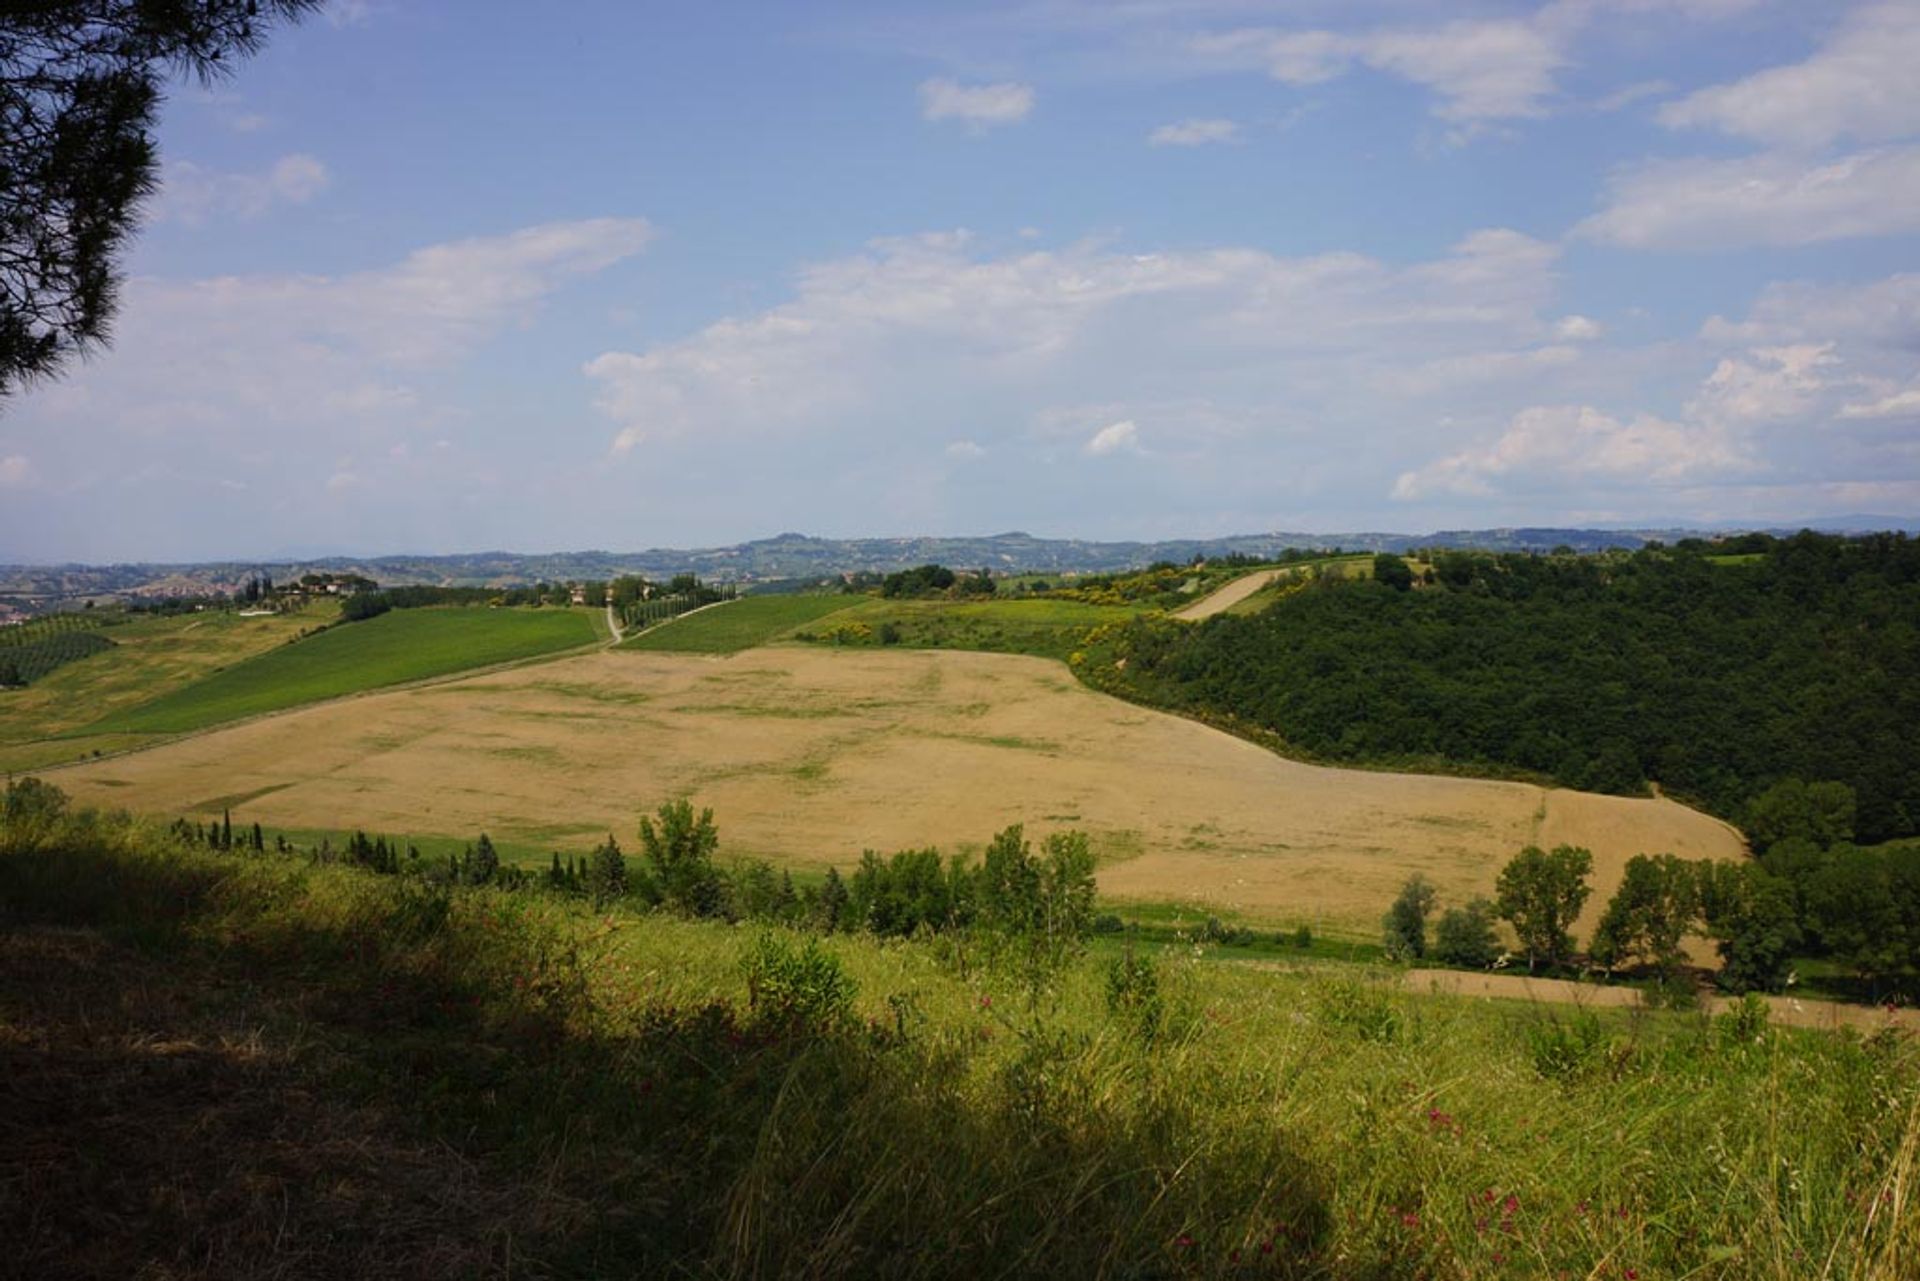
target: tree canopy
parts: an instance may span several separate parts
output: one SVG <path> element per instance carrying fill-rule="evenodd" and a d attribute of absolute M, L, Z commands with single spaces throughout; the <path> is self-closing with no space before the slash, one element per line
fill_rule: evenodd
<path fill-rule="evenodd" d="M 41 0 L 9 6 L 0 23 L 0 397 L 57 370 L 67 358 L 104 340 L 116 305 L 123 245 L 135 226 L 140 202 L 156 189 L 155 125 L 166 76 L 178 73 L 210 81 L 259 48 L 272 25 L 318 7 L 320 0 Z"/>

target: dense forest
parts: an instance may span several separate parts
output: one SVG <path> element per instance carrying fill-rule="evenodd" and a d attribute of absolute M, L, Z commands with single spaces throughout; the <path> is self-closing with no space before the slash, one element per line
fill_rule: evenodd
<path fill-rule="evenodd" d="M 1437 553 L 1366 582 L 1326 580 L 1251 617 L 1219 616 L 1193 628 L 1152 616 L 1098 638 L 1080 664 L 1089 681 L 1139 699 L 1277 737 L 1291 750 L 1328 761 L 1519 772 L 1590 790 L 1636 794 L 1652 783 L 1742 823 L 1752 799 L 1782 779 L 1843 782 L 1857 797 L 1856 838 L 1873 841 L 1920 833 L 1920 544 L 1901 534 L 1846 538 L 1805 533 L 1781 540 L 1762 535 L 1599 556 Z"/>

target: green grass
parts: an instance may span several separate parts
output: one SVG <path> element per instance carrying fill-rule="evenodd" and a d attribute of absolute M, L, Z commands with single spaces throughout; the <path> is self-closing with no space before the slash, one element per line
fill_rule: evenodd
<path fill-rule="evenodd" d="M 858 604 L 863 598 L 857 596 L 765 595 L 744 597 L 659 624 L 623 641 L 619 648 L 663 652 L 729 654 L 764 644 L 793 630 Z"/>
<path fill-rule="evenodd" d="M 1189 948 L 1151 961 L 1161 1014 L 1154 1035 L 1107 999 L 1109 947 L 1036 982 L 985 947 L 834 936 L 818 944 L 855 986 L 848 1018 L 785 1023 L 749 1006 L 742 965 L 759 931 L 489 890 L 442 890 L 295 857 L 216 855 L 94 820 L 33 851 L 0 853 L 0 946 L 0 1046 L 38 1047 L 85 1034 L 87 1054 L 6 1053 L 46 1106 L 0 1120 L 0 1156 L 49 1195 L 0 1203 L 12 1260 L 30 1275 L 84 1238 L 96 1275 L 159 1273 L 170 1259 L 232 1258 L 253 1274 L 315 1268 L 370 1233 L 384 1249 L 339 1274 L 422 1275 L 428 1260 L 503 1236 L 526 1275 L 800 1275 L 1285 1277 L 1331 1281 L 1571 1277 L 1897 1281 L 1920 1255 L 1920 1055 L 1911 1039 L 1800 1032 L 1648 1012 L 1580 1012 L 1406 993 L 1389 974 L 1309 963 L 1215 966 Z M 289 1087 L 271 1117 L 316 1096 L 334 1108 L 335 1126 L 304 1142 L 297 1125 L 262 1145 L 231 1111 L 280 1080 Z M 246 1090 L 216 1089 L 231 1055 L 196 1048 L 195 1020 L 245 1032 Z M 388 1118 L 378 1149 L 421 1154 L 360 1168 L 358 1191 L 327 1164 L 360 1147 L 365 1116 Z M 107 1114 L 93 1104 L 128 1018 L 125 1053 L 141 1070 Z M 105 1202 L 170 1207 L 149 1219 L 96 1213 Z M 156 1133 L 177 1133 L 163 1160 L 134 1160 Z M 251 1255 L 210 1246 L 254 1226 Z M 327 1195 L 283 1197 L 272 1172 Z M 102 991 L 69 1003 L 60 994 L 90 982 Z"/>
<path fill-rule="evenodd" d="M 88 727 L 89 734 L 191 732 L 236 719 L 382 687 L 550 653 L 592 643 L 596 635 L 587 611 L 551 609 L 422 608 L 392 611 L 366 621 L 342 625 L 255 656 L 135 708 L 110 715 Z"/>
<path fill-rule="evenodd" d="M 1125 621 L 1139 614 L 1139 607 L 1097 605 L 1053 599 L 1002 599 L 967 601 L 869 599 L 831 620 L 835 626 L 862 624 L 872 636 L 857 643 L 878 645 L 881 629 L 889 624 L 898 629 L 899 644 L 911 648 L 943 648 L 1029 654 L 1063 659 L 1080 646 L 1088 631 L 1105 623 Z M 823 628 L 815 629 L 821 640 L 832 641 Z"/>

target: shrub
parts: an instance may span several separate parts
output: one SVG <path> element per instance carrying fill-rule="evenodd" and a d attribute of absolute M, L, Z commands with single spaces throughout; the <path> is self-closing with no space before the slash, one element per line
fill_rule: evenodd
<path fill-rule="evenodd" d="M 740 964 L 747 982 L 749 1009 L 759 1018 L 787 1029 L 804 1029 L 816 1032 L 830 1031 L 848 1019 L 857 987 L 836 956 L 811 937 L 798 950 L 789 941 L 768 931 L 755 937 Z"/>
<path fill-rule="evenodd" d="M 1496 961 L 1500 953 L 1493 903 L 1481 896 L 1462 908 L 1450 908 L 1438 921 L 1433 955 L 1444 964 L 1475 968 L 1487 968 Z"/>
<path fill-rule="evenodd" d="M 67 811 L 68 798 L 61 788 L 30 776 L 9 781 L 0 808 L 0 849 L 14 853 L 32 852 L 51 841 Z"/>
<path fill-rule="evenodd" d="M 1397 1040 L 1401 1031 L 1401 1017 L 1388 996 L 1375 985 L 1344 977 L 1323 983 L 1315 990 L 1320 1016 L 1329 1025 L 1350 1030 L 1364 1040 L 1386 1042 Z"/>
<path fill-rule="evenodd" d="M 1551 1013 L 1528 1029 L 1528 1044 L 1533 1067 L 1543 1077 L 1569 1079 L 1585 1075 L 1601 1066 L 1607 1060 L 1610 1043 L 1600 1019 L 1592 1011 L 1580 1010 L 1567 1019 Z"/>
<path fill-rule="evenodd" d="M 1159 1035 L 1163 1025 L 1164 1008 L 1160 987 L 1158 968 L 1152 959 L 1136 952 L 1130 940 L 1124 952 L 1109 963 L 1105 978 L 1105 996 L 1108 1012 L 1142 1039 L 1152 1041 Z"/>

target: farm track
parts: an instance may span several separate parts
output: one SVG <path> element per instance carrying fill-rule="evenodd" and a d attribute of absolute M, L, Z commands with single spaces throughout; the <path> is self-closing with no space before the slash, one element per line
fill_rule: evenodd
<path fill-rule="evenodd" d="M 1205 597 L 1174 613 L 1172 617 L 1184 621 L 1200 621 L 1224 612 L 1262 590 L 1283 575 L 1292 572 L 1292 567 L 1283 567 L 1259 570 L 1232 580 Z"/>

